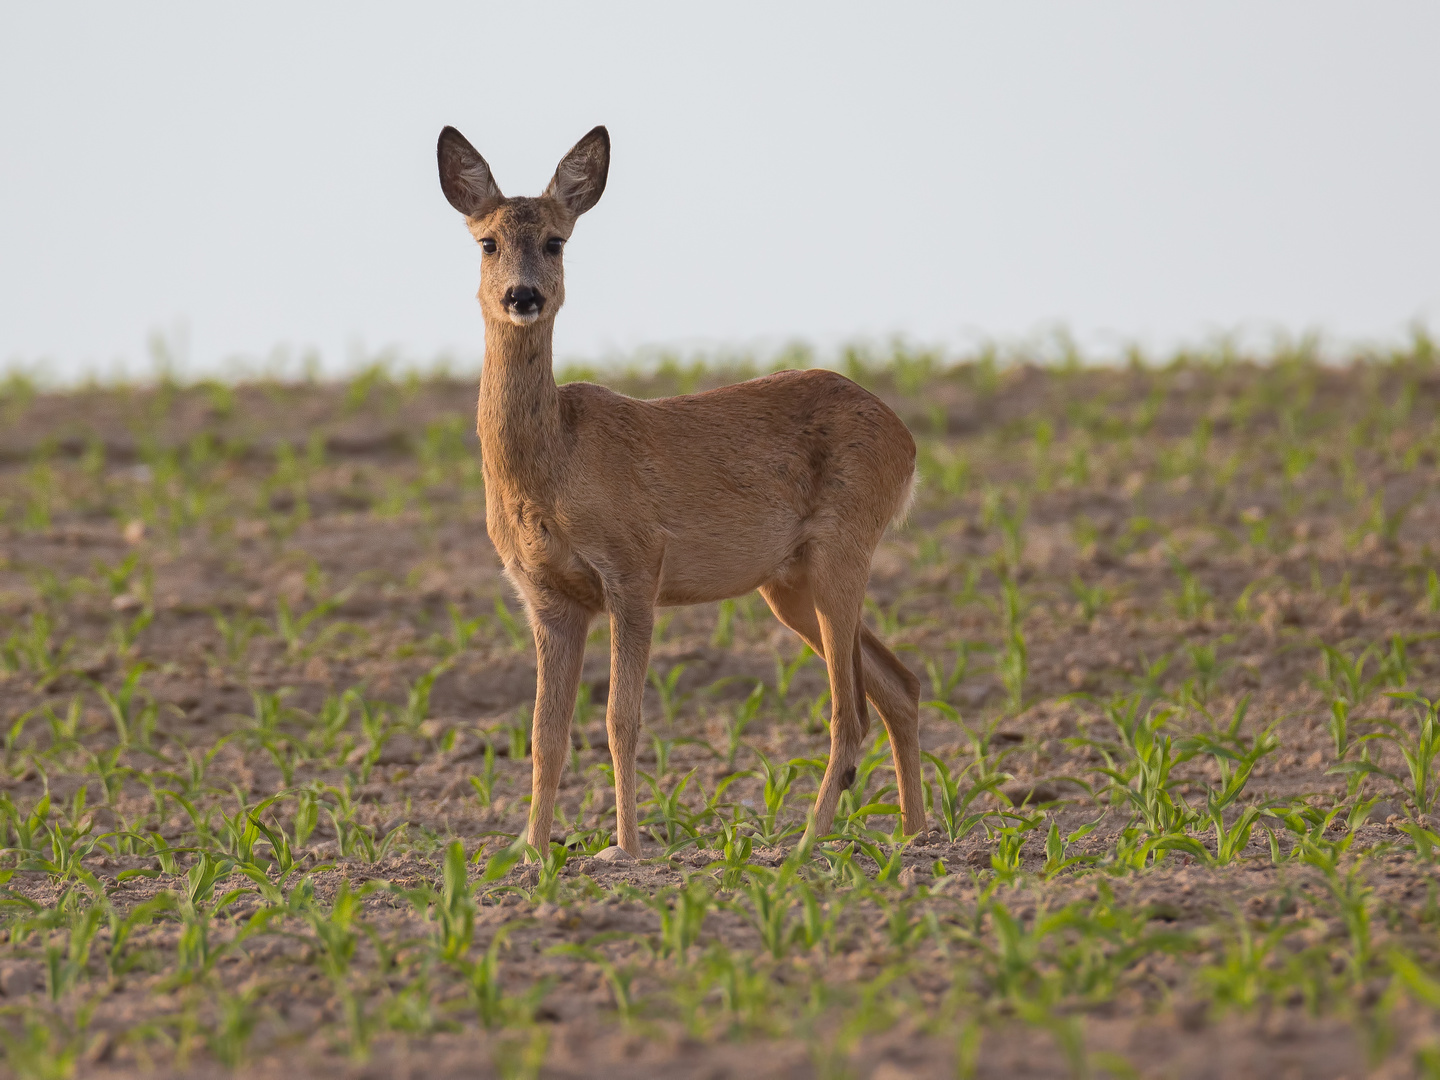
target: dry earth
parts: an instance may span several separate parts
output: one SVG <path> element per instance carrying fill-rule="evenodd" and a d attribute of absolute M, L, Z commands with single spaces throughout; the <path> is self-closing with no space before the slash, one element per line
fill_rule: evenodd
<path fill-rule="evenodd" d="M 569 857 L 507 867 L 505 852 L 526 818 L 525 720 L 533 694 L 534 655 L 486 537 L 469 382 L 365 375 L 346 385 L 160 386 L 36 394 L 14 379 L 0 401 L 0 588 L 5 890 L 0 985 L 7 1067 L 19 1075 L 440 1076 L 1292 1076 L 1433 1075 L 1439 1061 L 1440 942 L 1429 784 L 1423 709 L 1386 693 L 1440 691 L 1440 590 L 1433 575 L 1440 374 L 1424 341 L 1407 354 L 1330 369 L 1301 354 L 1262 365 L 1197 357 L 1159 369 L 941 367 L 911 355 L 852 370 L 901 411 L 920 441 L 925 482 L 913 516 L 876 555 L 870 620 L 925 681 L 932 831 L 897 846 L 884 747 L 868 759 L 839 838 L 796 857 L 797 833 L 828 746 L 824 673 L 758 600 L 676 611 L 657 627 L 642 766 L 653 778 L 647 859 L 599 860 L 613 818 L 604 727 L 609 638 L 596 623 L 554 840 Z M 672 369 L 614 380 L 629 393 L 657 394 L 723 382 L 735 372 Z M 1249 768 L 1220 819 L 1250 832 L 1223 853 L 1205 801 Z M 976 820 L 946 819 L 939 766 L 952 770 Z M 469 879 L 446 887 L 445 854 L 458 839 Z"/>

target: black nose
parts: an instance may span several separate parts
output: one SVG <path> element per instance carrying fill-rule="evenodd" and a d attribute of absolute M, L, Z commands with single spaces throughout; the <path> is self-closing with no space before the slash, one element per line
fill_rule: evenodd
<path fill-rule="evenodd" d="M 544 298 L 538 291 L 528 286 L 517 286 L 507 290 L 504 297 L 504 304 L 518 314 L 524 314 L 537 313 L 543 308 Z"/>

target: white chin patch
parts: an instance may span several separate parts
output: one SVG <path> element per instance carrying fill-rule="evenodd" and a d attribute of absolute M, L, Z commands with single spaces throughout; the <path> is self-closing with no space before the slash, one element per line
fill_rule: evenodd
<path fill-rule="evenodd" d="M 534 311 L 522 314 L 511 310 L 506 312 L 511 322 L 517 325 L 524 326 L 532 324 L 537 321 L 540 316 L 540 311 Z"/>

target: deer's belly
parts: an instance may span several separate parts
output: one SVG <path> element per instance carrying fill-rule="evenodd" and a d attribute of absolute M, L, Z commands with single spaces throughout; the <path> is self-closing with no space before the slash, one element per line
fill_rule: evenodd
<path fill-rule="evenodd" d="M 745 594 L 768 581 L 786 577 L 798 557 L 796 546 L 786 538 L 732 535 L 719 542 L 686 542 L 681 538 L 666 547 L 657 599 L 659 606 L 671 606 L 711 602 Z"/>

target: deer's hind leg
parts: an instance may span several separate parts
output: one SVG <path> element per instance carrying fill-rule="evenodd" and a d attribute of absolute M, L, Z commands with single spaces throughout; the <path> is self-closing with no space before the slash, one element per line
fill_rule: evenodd
<path fill-rule="evenodd" d="M 862 625 L 860 631 L 866 688 L 869 698 L 881 715 L 891 743 L 902 815 L 902 829 L 910 836 L 926 829 L 920 760 L 919 717 L 920 684 L 918 679 L 872 631 Z"/>
<path fill-rule="evenodd" d="M 817 794 L 809 834 L 824 835 L 830 830 L 841 792 L 853 782 L 860 748 L 869 727 L 864 678 L 864 668 L 860 632 L 865 576 L 855 571 L 854 565 L 844 566 L 816 551 L 808 562 L 809 591 L 814 603 L 810 616 L 818 632 L 818 654 L 825 660 L 829 677 L 832 709 L 830 757 Z M 774 589 L 765 592 L 769 600 Z"/>
<path fill-rule="evenodd" d="M 859 707 L 862 739 L 870 727 L 863 703 L 865 697 L 877 708 L 890 738 L 900 796 L 903 829 L 910 835 L 924 830 L 925 824 L 919 754 L 918 704 L 920 692 L 919 681 L 873 632 L 861 624 L 859 630 L 863 692 Z M 797 583 L 769 582 L 759 590 L 779 620 L 798 634 L 822 660 L 825 656 L 819 621 L 808 579 Z"/>

